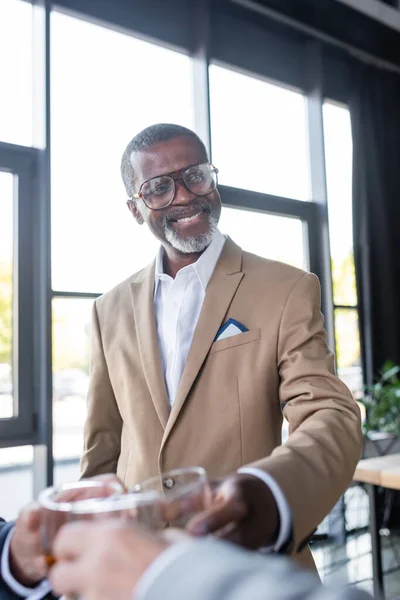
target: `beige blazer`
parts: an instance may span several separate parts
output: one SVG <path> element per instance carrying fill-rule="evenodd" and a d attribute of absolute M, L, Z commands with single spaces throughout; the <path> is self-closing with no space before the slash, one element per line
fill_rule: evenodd
<path fill-rule="evenodd" d="M 98 299 L 93 310 L 91 373 L 82 472 L 84 477 L 113 471 L 129 486 L 165 470 L 194 465 L 204 466 L 210 477 L 224 476 L 247 464 L 261 468 L 274 477 L 288 500 L 293 516 L 293 553 L 298 552 L 350 483 L 361 450 L 361 435 L 359 410 L 348 389 L 334 374 L 334 356 L 327 346 L 320 306 L 320 288 L 316 277 L 293 267 L 244 252 L 228 238 L 209 284 L 187 361 L 173 406 L 169 409 L 158 347 L 153 300 L 155 264 L 150 265 Z M 247 327 L 248 332 L 214 342 L 220 326 L 232 317 Z M 280 445 L 283 414 L 289 422 L 290 436 L 286 444 Z"/>

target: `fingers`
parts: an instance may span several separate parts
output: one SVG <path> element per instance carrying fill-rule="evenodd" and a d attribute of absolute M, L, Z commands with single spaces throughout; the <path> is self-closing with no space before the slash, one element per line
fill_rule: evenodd
<path fill-rule="evenodd" d="M 76 522 L 64 525 L 60 530 L 54 542 L 53 549 L 54 556 L 58 559 L 63 560 L 68 560 L 73 559 L 81 555 L 91 543 L 91 532 L 96 530 L 96 524 L 87 522 Z"/>
<path fill-rule="evenodd" d="M 123 491 L 127 492 L 127 489 L 122 482 L 116 475 L 112 473 L 107 473 L 109 474 L 105 474 L 92 477 L 91 479 L 95 481 L 100 481 L 104 483 L 105 484 L 113 484 L 117 486 L 117 485 L 121 487 Z"/>
<path fill-rule="evenodd" d="M 47 567 L 41 544 L 40 523 L 40 510 L 36 504 L 31 504 L 22 510 L 16 522 L 15 529 L 11 538 L 9 558 L 11 570 L 14 576 L 22 585 L 31 586 L 35 585 L 46 575 Z"/>
<path fill-rule="evenodd" d="M 88 551 L 98 548 L 99 543 L 103 544 L 104 540 L 108 538 L 110 543 L 115 532 L 130 530 L 136 530 L 136 526 L 130 523 L 123 523 L 119 520 L 113 519 L 98 522 L 94 521 L 83 521 L 68 523 L 63 526 L 58 533 L 53 546 L 53 553 L 57 560 L 66 560 L 77 559 Z"/>
<path fill-rule="evenodd" d="M 231 498 L 222 504 L 217 504 L 192 519 L 187 526 L 187 530 L 191 535 L 200 536 L 216 532 L 228 526 L 232 527 L 247 516 L 247 509 L 246 505 L 235 498 Z"/>
<path fill-rule="evenodd" d="M 224 480 L 223 478 L 218 478 L 220 479 L 213 479 L 207 483 L 210 489 L 213 494 L 217 492 L 223 484 Z"/>
<path fill-rule="evenodd" d="M 30 533 L 35 533 L 39 531 L 40 525 L 40 517 L 41 513 L 40 510 L 40 506 L 36 503 L 32 503 L 27 506 L 21 511 L 17 520 L 17 525 L 25 530 Z"/>
<path fill-rule="evenodd" d="M 56 563 L 51 570 L 48 577 L 52 586 L 52 590 L 58 595 L 66 594 L 71 595 L 76 593 L 82 589 L 82 570 L 75 562 L 71 563 L 67 562 Z"/>
<path fill-rule="evenodd" d="M 112 474 L 107 474 L 87 479 L 83 479 L 82 482 L 87 482 L 86 487 L 77 485 L 75 488 L 62 490 L 55 498 L 56 502 L 67 502 L 80 501 L 88 499 L 108 497 L 117 494 L 122 494 L 126 492 L 126 489 L 116 476 Z M 94 482 L 91 485 L 90 482 Z"/>
<path fill-rule="evenodd" d="M 184 530 L 171 527 L 164 530 L 161 534 L 161 538 L 169 544 L 173 544 L 182 541 L 186 541 L 191 538 Z"/>

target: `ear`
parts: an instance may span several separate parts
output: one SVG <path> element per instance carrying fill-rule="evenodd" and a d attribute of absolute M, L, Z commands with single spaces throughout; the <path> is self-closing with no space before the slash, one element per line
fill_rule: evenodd
<path fill-rule="evenodd" d="M 129 210 L 139 225 L 141 225 L 144 223 L 144 219 L 142 215 L 135 199 L 131 199 L 127 200 L 127 205 Z"/>

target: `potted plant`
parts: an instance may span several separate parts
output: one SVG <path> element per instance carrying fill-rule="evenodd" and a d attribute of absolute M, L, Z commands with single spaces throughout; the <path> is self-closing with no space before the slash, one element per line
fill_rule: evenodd
<path fill-rule="evenodd" d="M 366 418 L 363 426 L 365 434 L 373 440 L 373 433 L 387 434 L 387 437 L 395 437 L 400 439 L 400 366 L 396 365 L 390 361 L 386 361 L 379 374 L 379 379 L 372 385 L 367 387 L 365 396 L 362 402 L 366 410 Z"/>

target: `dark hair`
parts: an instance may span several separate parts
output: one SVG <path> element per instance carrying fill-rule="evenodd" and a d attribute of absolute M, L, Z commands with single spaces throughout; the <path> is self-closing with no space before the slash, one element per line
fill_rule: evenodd
<path fill-rule="evenodd" d="M 159 123 L 146 128 L 136 135 L 128 144 L 122 156 L 121 163 L 121 174 L 128 196 L 131 197 L 135 192 L 135 186 L 139 184 L 136 180 L 136 174 L 132 166 L 131 159 L 132 153 L 145 150 L 158 143 L 179 137 L 186 136 L 195 139 L 204 155 L 208 158 L 208 154 L 204 144 L 197 134 L 185 127 L 174 124 Z"/>

